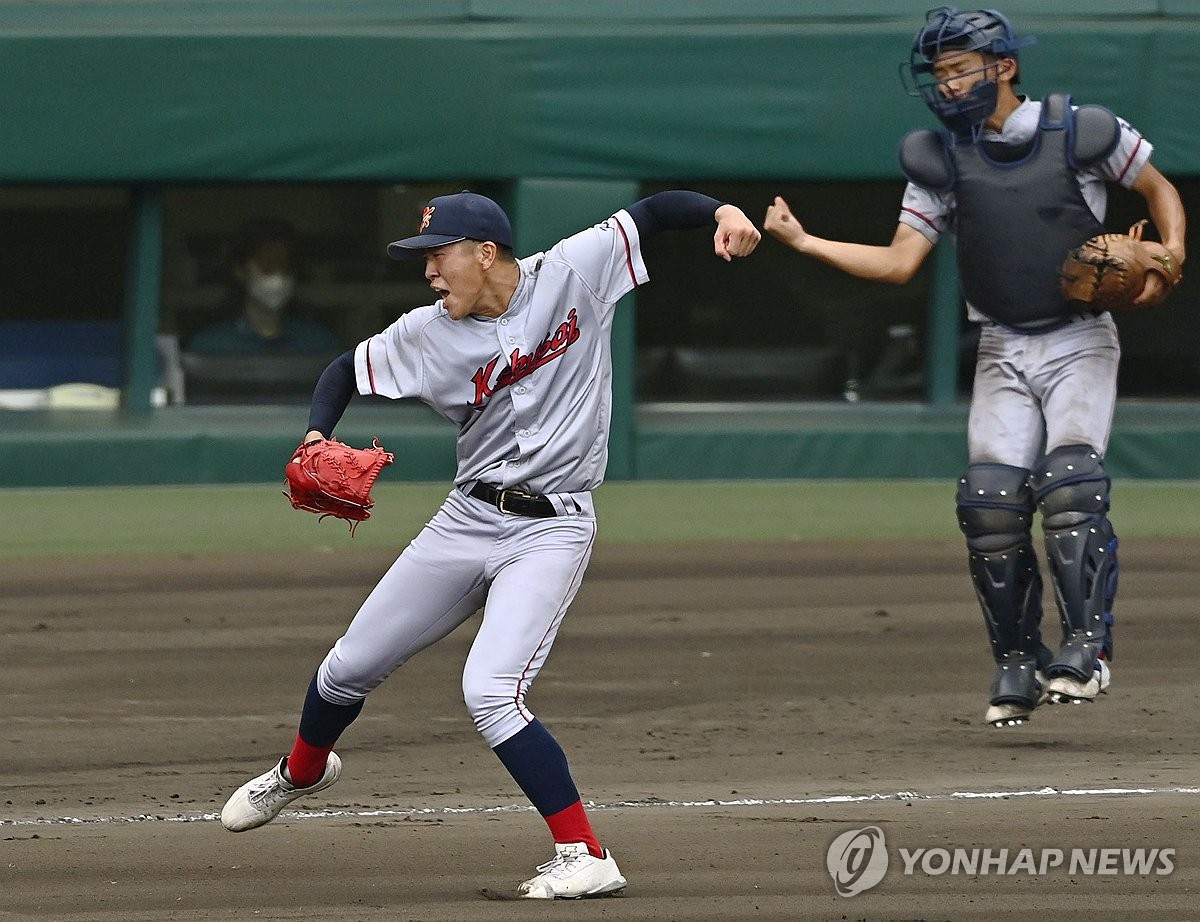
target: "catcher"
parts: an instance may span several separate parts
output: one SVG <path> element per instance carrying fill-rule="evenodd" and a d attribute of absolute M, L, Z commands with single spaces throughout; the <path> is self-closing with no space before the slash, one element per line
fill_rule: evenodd
<path fill-rule="evenodd" d="M 781 197 L 768 209 L 763 228 L 793 249 L 857 276 L 895 283 L 911 280 L 945 230 L 954 231 L 959 274 L 969 318 L 981 326 L 968 426 L 968 466 L 957 484 L 957 520 L 966 539 L 969 570 L 983 614 L 995 666 L 985 720 L 996 727 L 1023 723 L 1041 703 L 1091 701 L 1108 688 L 1111 680 L 1113 606 L 1117 583 L 1117 540 L 1108 516 L 1110 481 L 1104 460 L 1113 416 L 1120 348 L 1111 310 L 1158 304 L 1179 280 L 1185 258 L 1185 214 L 1178 191 L 1150 162 L 1153 146 L 1127 123 L 1100 106 L 1074 106 L 1066 95 L 1052 94 L 1040 102 L 1018 94 L 1020 50 L 1034 43 L 1033 36 L 1019 36 L 998 10 L 932 9 L 914 39 L 905 73 L 911 95 L 920 96 L 944 129 L 913 131 L 900 142 L 900 163 L 908 180 L 895 235 L 886 247 L 822 239 L 807 232 Z M 1118 183 L 1143 197 L 1162 244 L 1141 241 L 1141 228 L 1129 235 L 1103 236 L 1107 183 Z M 1062 629 L 1056 652 L 1041 639 L 1042 579 L 1030 529 L 1038 511 Z"/>

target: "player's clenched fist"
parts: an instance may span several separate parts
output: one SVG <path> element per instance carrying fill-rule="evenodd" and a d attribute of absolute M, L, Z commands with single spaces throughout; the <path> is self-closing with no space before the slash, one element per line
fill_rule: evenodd
<path fill-rule="evenodd" d="M 776 196 L 773 204 L 768 207 L 763 226 L 764 230 L 780 241 L 799 250 L 799 244 L 807 235 L 805 230 L 792 213 L 786 201 L 781 196 Z"/>
<path fill-rule="evenodd" d="M 722 204 L 715 213 L 718 224 L 714 237 L 714 248 L 717 255 L 729 262 L 735 257 L 742 257 L 750 255 L 761 241 L 761 233 L 740 209 L 730 204 Z"/>

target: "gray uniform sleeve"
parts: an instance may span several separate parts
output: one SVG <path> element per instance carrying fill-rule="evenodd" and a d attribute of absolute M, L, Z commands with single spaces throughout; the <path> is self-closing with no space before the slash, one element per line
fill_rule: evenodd
<path fill-rule="evenodd" d="M 914 228 L 923 235 L 932 243 L 937 242 L 942 232 L 946 230 L 953 207 L 953 193 L 935 193 L 910 182 L 905 188 L 898 222 Z"/>
<path fill-rule="evenodd" d="M 365 395 L 373 394 L 392 398 L 421 397 L 423 384 L 423 360 L 421 344 L 422 333 L 426 325 L 434 320 L 441 311 L 440 305 L 433 305 L 412 311 L 404 315 L 383 331 L 360 343 L 355 349 L 355 373 L 359 393 Z"/>
<path fill-rule="evenodd" d="M 627 211 L 621 210 L 605 221 L 561 241 L 547 256 L 547 261 L 561 259 L 569 265 L 579 279 L 587 285 L 595 299 L 606 304 L 613 304 L 636 286 L 649 281 L 649 275 L 643 260 L 637 226 Z"/>
<path fill-rule="evenodd" d="M 1120 136 L 1117 146 L 1111 155 L 1095 168 L 1095 173 L 1105 180 L 1118 183 L 1126 188 L 1131 187 L 1143 167 L 1150 159 L 1153 149 L 1152 144 L 1124 120 L 1119 118 Z"/>

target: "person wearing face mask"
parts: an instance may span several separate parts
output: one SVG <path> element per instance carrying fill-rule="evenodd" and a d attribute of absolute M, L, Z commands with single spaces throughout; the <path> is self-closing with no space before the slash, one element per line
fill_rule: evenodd
<path fill-rule="evenodd" d="M 295 233 L 289 223 L 279 220 L 256 220 L 243 227 L 234 241 L 230 271 L 230 288 L 224 304 L 224 318 L 194 334 L 185 346 L 190 353 L 221 355 L 250 355 L 268 353 L 333 353 L 341 349 L 340 341 L 326 326 L 303 314 L 296 298 L 296 281 L 294 261 Z"/>

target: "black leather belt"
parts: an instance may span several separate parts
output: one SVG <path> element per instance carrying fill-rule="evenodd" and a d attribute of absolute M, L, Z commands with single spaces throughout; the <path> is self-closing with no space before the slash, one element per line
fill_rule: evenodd
<path fill-rule="evenodd" d="M 495 507 L 503 514 L 542 518 L 557 516 L 555 508 L 549 499 L 543 495 L 531 494 L 515 489 L 498 489 L 491 485 L 478 481 L 468 495 L 486 502 Z"/>

